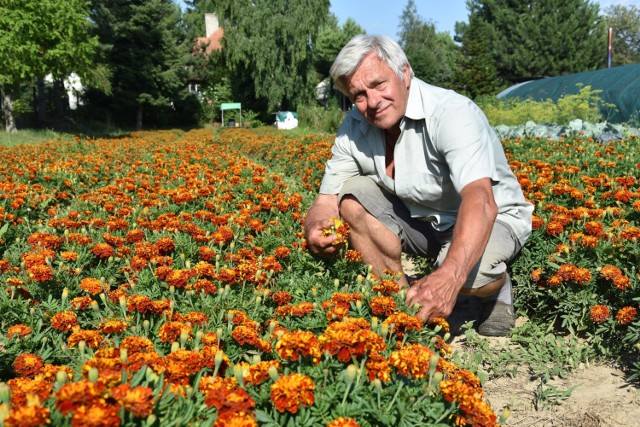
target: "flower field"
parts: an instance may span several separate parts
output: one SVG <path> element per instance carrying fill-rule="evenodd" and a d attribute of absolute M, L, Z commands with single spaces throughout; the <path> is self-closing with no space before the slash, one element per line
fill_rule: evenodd
<path fill-rule="evenodd" d="M 141 132 L 114 139 L 82 139 L 3 148 L 0 154 L 0 278 L 4 288 L 0 295 L 0 418 L 6 426 L 66 425 L 80 426 L 185 426 L 410 426 L 497 425 L 499 420 L 486 402 L 479 377 L 454 362 L 445 320 L 427 326 L 413 315 L 392 273 L 376 278 L 359 261 L 359 253 L 347 249 L 334 261 L 317 260 L 306 251 L 301 229 L 305 212 L 315 196 L 332 143 L 330 135 L 281 133 L 273 129 L 227 129 L 215 134 L 210 130 Z M 559 331 L 582 335 L 602 356 L 630 355 L 637 360 L 631 375 L 640 373 L 637 357 L 640 338 L 638 270 L 640 202 L 636 138 L 607 143 L 575 138 L 564 140 L 510 139 L 503 142 L 526 196 L 536 205 L 534 234 L 512 268 L 518 307 L 535 321 L 554 325 Z M 336 222 L 336 232 L 346 234 L 349 227 Z"/>

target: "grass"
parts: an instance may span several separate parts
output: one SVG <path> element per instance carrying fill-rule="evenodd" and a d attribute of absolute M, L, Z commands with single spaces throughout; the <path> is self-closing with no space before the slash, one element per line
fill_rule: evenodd
<path fill-rule="evenodd" d="M 20 130 L 14 133 L 4 132 L 0 132 L 0 146 L 14 146 L 26 144 L 39 143 L 51 140 L 73 141 L 73 135 L 66 133 L 59 132 L 51 130 L 36 130 L 27 129 L 23 130 Z"/>

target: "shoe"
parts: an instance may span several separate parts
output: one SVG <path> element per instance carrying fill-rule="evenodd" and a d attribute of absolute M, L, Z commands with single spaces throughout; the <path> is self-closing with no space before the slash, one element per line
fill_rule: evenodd
<path fill-rule="evenodd" d="M 515 315 L 513 305 L 496 300 L 491 301 L 484 301 L 482 305 L 482 312 L 479 323 L 478 329 L 478 333 L 483 336 L 500 337 L 508 336 L 511 330 L 515 325 Z"/>
<path fill-rule="evenodd" d="M 480 298 L 459 294 L 452 312 L 446 320 L 449 324 L 451 336 L 461 335 L 464 331 L 463 325 L 469 322 L 473 322 L 472 327 L 477 326 L 482 314 L 482 302 Z"/>

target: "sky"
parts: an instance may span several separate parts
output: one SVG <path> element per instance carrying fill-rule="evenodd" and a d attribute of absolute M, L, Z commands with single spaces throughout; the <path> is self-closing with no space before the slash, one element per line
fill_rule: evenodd
<path fill-rule="evenodd" d="M 357 23 L 369 34 L 381 34 L 389 36 L 397 40 L 397 33 L 399 28 L 400 18 L 408 0 L 331 0 L 331 10 L 338 18 L 340 26 L 350 17 Z M 452 37 L 454 33 L 455 21 L 468 22 L 468 12 L 466 6 L 466 0 L 414 0 L 418 15 L 425 21 L 434 23 L 438 32 L 449 32 Z M 609 6 L 615 4 L 640 6 L 640 0 L 598 0 L 601 12 Z"/>

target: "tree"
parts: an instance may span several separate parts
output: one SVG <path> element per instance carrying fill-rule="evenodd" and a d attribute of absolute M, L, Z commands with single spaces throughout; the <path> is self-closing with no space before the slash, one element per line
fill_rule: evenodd
<path fill-rule="evenodd" d="M 355 36 L 359 34 L 366 34 L 365 30 L 350 17 L 346 20 L 341 28 L 338 22 L 338 19 L 333 13 L 329 13 L 326 22 L 320 29 L 318 36 L 314 45 L 314 60 L 315 68 L 320 80 L 328 77 L 330 68 L 341 49 Z"/>
<path fill-rule="evenodd" d="M 474 26 L 484 26 L 482 33 L 490 43 L 492 56 L 500 77 L 513 83 L 546 76 L 553 76 L 592 70 L 602 66 L 604 57 L 603 44 L 605 31 L 602 19 L 599 15 L 599 6 L 586 0 L 470 0 L 468 4 L 470 21 L 465 30 L 475 32 Z M 469 42 L 472 38 L 461 36 Z"/>
<path fill-rule="evenodd" d="M 92 92 L 88 94 L 89 103 L 95 108 L 103 107 L 109 123 L 112 112 L 116 112 L 124 123 L 135 123 L 136 129 L 141 129 L 145 118 L 155 114 L 158 123 L 166 123 L 168 117 L 160 117 L 169 112 L 186 96 L 186 69 L 183 65 L 184 29 L 181 22 L 181 10 L 172 0 L 92 0 L 91 18 L 95 25 L 95 33 L 100 39 L 102 50 L 102 61 L 110 67 L 112 78 L 112 96 L 105 96 Z"/>
<path fill-rule="evenodd" d="M 270 110 L 294 108 L 298 104 L 312 98 L 315 84 L 313 69 L 313 49 L 319 30 L 326 20 L 330 4 L 329 0 L 223 0 L 215 2 L 216 10 L 225 32 L 222 43 L 224 54 L 228 65 L 233 72 L 250 74 L 254 85 L 255 97 L 265 99 Z"/>
<path fill-rule="evenodd" d="M 612 28 L 613 33 L 612 48 L 612 65 L 615 66 L 636 63 L 640 62 L 640 8 L 632 5 L 626 7 L 622 5 L 615 5 L 605 9 L 605 22 L 607 28 Z"/>
<path fill-rule="evenodd" d="M 452 85 L 456 61 L 459 54 L 458 47 L 446 32 L 438 33 L 434 23 L 425 21 L 418 15 L 414 0 L 409 0 L 401 16 L 399 35 L 399 43 L 405 52 L 416 76 L 434 85 L 448 87 Z"/>
<path fill-rule="evenodd" d="M 480 19 L 477 15 L 471 15 L 468 23 L 456 23 L 456 34 L 462 34 L 459 39 L 461 43 L 461 54 L 458 59 L 458 65 L 455 69 L 453 88 L 471 98 L 475 98 L 481 95 L 494 94 L 506 85 L 505 81 L 500 77 L 492 54 L 491 31 L 488 24 Z"/>
<path fill-rule="evenodd" d="M 55 0 L 0 0 L 0 86 L 2 90 L 2 109 L 4 114 L 6 131 L 16 131 L 12 108 L 12 97 L 22 84 L 29 83 L 48 74 L 58 81 L 65 78 L 74 72 L 82 77 L 92 74 L 94 53 L 97 47 L 97 39 L 89 35 L 88 4 L 83 0 L 69 0 L 62 2 Z"/>

